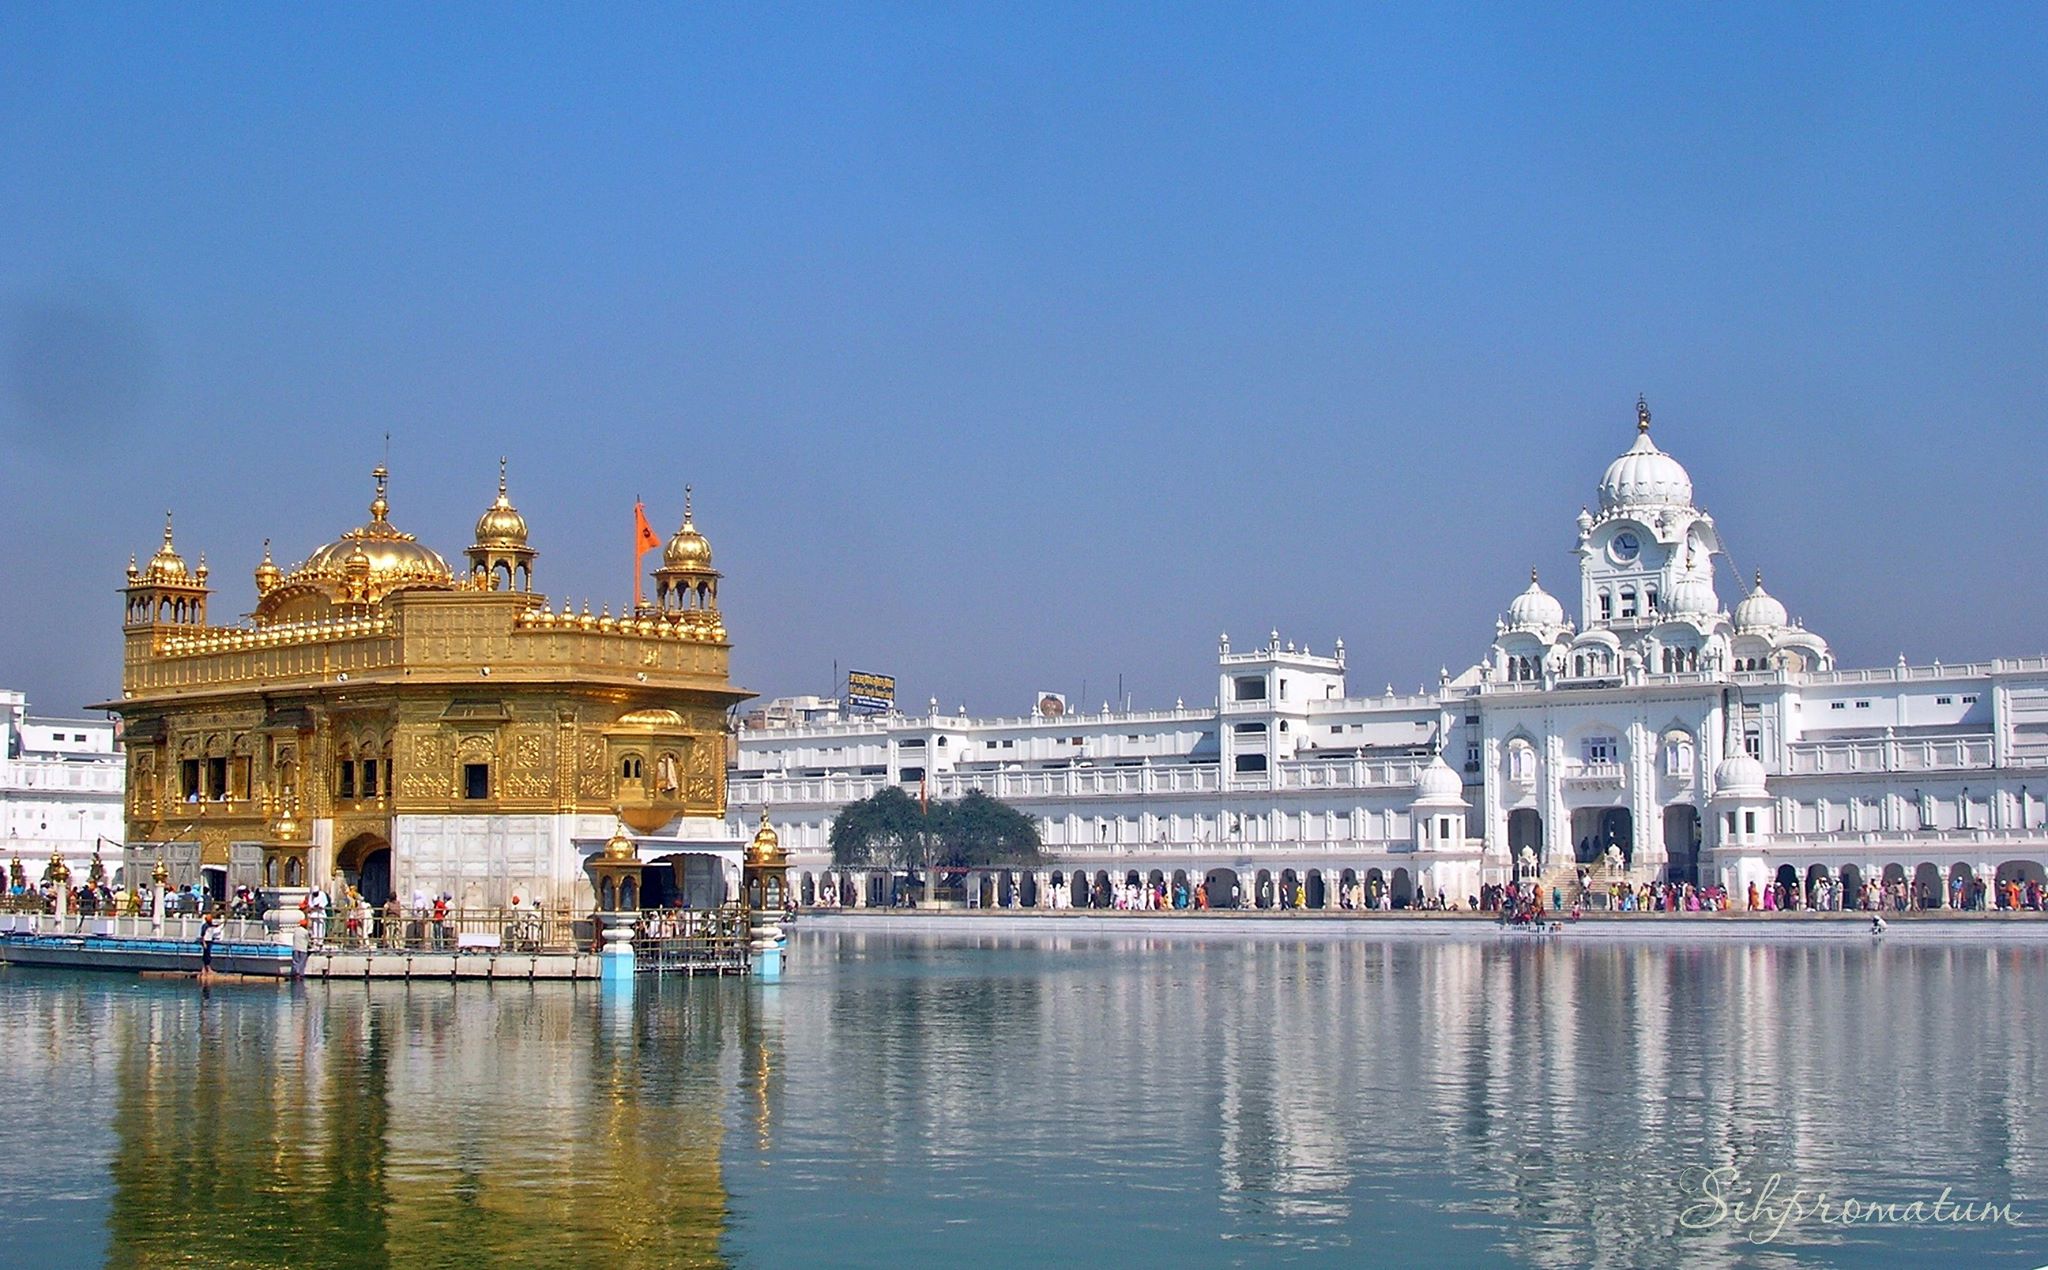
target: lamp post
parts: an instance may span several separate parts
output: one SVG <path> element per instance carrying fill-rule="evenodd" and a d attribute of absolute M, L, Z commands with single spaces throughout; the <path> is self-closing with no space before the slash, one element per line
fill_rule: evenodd
<path fill-rule="evenodd" d="M 638 919 L 644 867 L 635 841 L 627 834 L 624 816 L 602 850 L 586 862 L 599 903 L 595 916 L 603 943 L 600 952 L 600 980 L 608 990 L 631 989 L 637 964 L 633 945 L 634 925 Z"/>
<path fill-rule="evenodd" d="M 152 901 L 151 928 L 153 934 L 161 934 L 164 928 L 167 899 L 168 871 L 164 857 L 159 853 L 152 874 Z"/>
<path fill-rule="evenodd" d="M 54 896 L 54 913 L 60 926 L 68 914 L 70 871 L 59 849 L 53 847 L 51 860 L 45 871 L 44 878 L 52 883 Z"/>
<path fill-rule="evenodd" d="M 763 806 L 758 830 L 746 850 L 742 892 L 747 909 L 751 952 L 756 973 L 764 983 L 779 980 L 782 967 L 784 937 L 780 923 L 787 904 L 787 853 L 779 844 L 779 836 L 769 823 L 767 808 Z"/>

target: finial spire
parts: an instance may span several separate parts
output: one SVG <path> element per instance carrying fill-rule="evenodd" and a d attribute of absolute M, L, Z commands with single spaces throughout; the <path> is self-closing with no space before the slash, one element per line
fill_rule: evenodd
<path fill-rule="evenodd" d="M 1647 434 L 1650 428 L 1651 420 L 1651 413 L 1647 405 L 1644 395 L 1640 394 L 1636 405 L 1637 419 L 1637 426 L 1639 434 Z"/>
<path fill-rule="evenodd" d="M 389 472 L 385 465 L 381 464 L 373 469 L 372 475 L 375 483 L 375 493 L 369 509 L 374 521 L 381 522 L 385 520 L 388 512 L 388 501 L 386 495 Z M 386 439 L 388 449 L 388 433 Z"/>
<path fill-rule="evenodd" d="M 685 525 L 690 524 L 693 518 L 693 486 L 685 484 Z"/>
<path fill-rule="evenodd" d="M 1532 566 L 1530 576 L 1532 586 L 1539 584 L 1539 579 L 1537 567 Z"/>
<path fill-rule="evenodd" d="M 1760 568 L 1755 571 L 1754 578 L 1755 587 L 1759 589 L 1763 588 L 1763 576 Z"/>
<path fill-rule="evenodd" d="M 173 514 L 171 510 L 167 510 L 165 514 L 164 542 L 167 547 L 171 545 L 173 538 Z"/>
<path fill-rule="evenodd" d="M 499 462 L 500 473 L 499 478 L 499 495 L 501 499 L 505 498 L 508 492 L 507 479 L 507 461 L 505 456 L 501 456 Z"/>

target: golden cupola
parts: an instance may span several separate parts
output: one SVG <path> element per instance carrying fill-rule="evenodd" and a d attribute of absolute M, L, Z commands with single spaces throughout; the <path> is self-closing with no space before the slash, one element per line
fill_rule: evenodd
<path fill-rule="evenodd" d="M 211 590 L 207 585 L 208 569 L 202 556 L 196 570 L 191 570 L 174 546 L 172 516 L 167 511 L 161 546 L 144 567 L 138 567 L 131 555 L 126 584 L 126 625 L 133 627 L 164 625 L 204 626 L 206 602 Z"/>
<path fill-rule="evenodd" d="M 260 600 L 278 587 L 283 577 L 282 571 L 274 562 L 271 552 L 271 540 L 266 538 L 264 542 L 264 556 L 254 570 L 254 581 L 257 595 Z"/>
<path fill-rule="evenodd" d="M 693 512 L 693 490 L 686 486 L 684 519 L 681 526 L 665 546 L 663 567 L 656 572 L 656 598 L 658 607 L 665 611 L 716 610 L 719 574 L 712 566 L 712 550 L 708 540 L 695 526 Z"/>
<path fill-rule="evenodd" d="M 694 526 L 693 509 L 693 489 L 686 486 L 685 510 L 683 524 L 667 543 L 664 554 L 664 566 L 671 569 L 709 570 L 712 563 L 712 550 L 707 538 Z"/>
<path fill-rule="evenodd" d="M 509 500 L 505 460 L 501 458 L 497 498 L 477 521 L 475 542 L 466 552 L 471 583 L 480 589 L 532 591 L 532 564 L 537 553 L 528 546 L 528 529 L 526 521 Z"/>
<path fill-rule="evenodd" d="M 184 584 L 188 578 L 187 565 L 174 546 L 173 535 L 172 514 L 167 512 L 161 547 L 151 559 L 143 573 L 143 580 L 153 584 Z"/>

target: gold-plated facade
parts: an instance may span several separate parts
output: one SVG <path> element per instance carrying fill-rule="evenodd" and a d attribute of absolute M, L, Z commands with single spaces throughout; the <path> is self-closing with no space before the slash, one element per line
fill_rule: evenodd
<path fill-rule="evenodd" d="M 163 546 L 145 567 L 128 567 L 122 696 L 103 707 L 122 715 L 128 762 L 128 842 L 197 845 L 200 866 L 282 876 L 295 860 L 309 884 L 374 882 L 376 890 L 446 889 L 445 877 L 487 877 L 491 889 L 532 895 L 582 876 L 576 861 L 537 847 L 523 855 L 497 840 L 508 824 L 565 844 L 561 818 L 620 815 L 644 834 L 686 817 L 724 816 L 726 711 L 751 695 L 728 682 L 730 646 L 713 585 L 692 592 L 693 604 L 598 616 L 554 606 L 531 588 L 534 553 L 501 474 L 497 500 L 480 517 L 464 574 L 391 522 L 387 470 L 377 468 L 370 521 L 315 549 L 302 564 L 279 570 L 266 547 L 252 619 L 233 627 L 208 623 L 205 564 L 188 571 L 166 524 Z M 436 860 L 432 879 L 408 867 L 405 819 L 424 826 L 419 855 Z"/>

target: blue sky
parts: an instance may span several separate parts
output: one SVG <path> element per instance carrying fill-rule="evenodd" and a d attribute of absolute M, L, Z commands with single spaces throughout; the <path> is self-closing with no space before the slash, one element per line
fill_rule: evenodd
<path fill-rule="evenodd" d="M 0 7 L 0 445 L 6 468 L 0 680 L 59 712 L 118 690 L 120 571 L 176 507 L 181 547 L 209 555 L 220 615 L 246 611 L 263 538 L 286 564 L 360 520 L 390 431 L 393 520 L 455 558 L 509 456 L 514 499 L 532 523 L 542 590 L 597 605 L 631 596 L 630 508 L 637 493 L 666 534 L 689 482 L 721 568 L 738 680 L 764 694 L 829 690 L 832 664 L 897 674 L 904 697 L 1014 714 L 1041 688 L 1157 706 L 1212 697 L 1215 634 L 1348 642 L 1355 690 L 1405 687 L 1476 660 L 1532 563 L 1570 600 L 1572 518 L 1631 431 L 1639 391 L 1734 554 L 1853 664 L 2044 652 L 2041 486 L 2048 407 L 2048 25 L 2033 6 L 678 7 L 13 6 Z"/>

